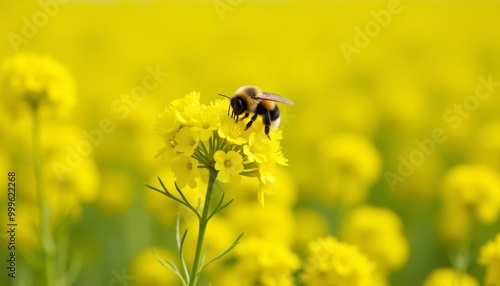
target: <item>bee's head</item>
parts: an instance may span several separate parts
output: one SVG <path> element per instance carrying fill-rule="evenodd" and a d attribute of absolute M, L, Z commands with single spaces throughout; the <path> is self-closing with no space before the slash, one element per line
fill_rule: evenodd
<path fill-rule="evenodd" d="M 231 106 L 233 110 L 232 115 L 233 118 L 237 118 L 238 116 L 239 115 L 245 112 L 246 108 L 246 103 L 244 99 L 239 96 L 235 95 L 237 96 L 232 97 L 230 101 L 230 106 Z"/>
<path fill-rule="evenodd" d="M 234 95 L 236 96 L 241 95 L 239 96 L 244 96 L 252 98 L 254 98 L 260 94 L 261 92 L 261 90 L 256 86 L 243 86 L 239 88 L 238 88 L 235 93 Z"/>

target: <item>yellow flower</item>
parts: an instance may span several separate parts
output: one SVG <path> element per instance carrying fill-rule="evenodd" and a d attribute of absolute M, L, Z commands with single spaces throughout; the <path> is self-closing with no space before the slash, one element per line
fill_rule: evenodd
<path fill-rule="evenodd" d="M 199 139 L 202 141 L 208 141 L 212 136 L 214 131 L 218 130 L 221 126 L 221 119 L 217 116 L 217 112 L 214 108 L 206 107 L 203 112 L 199 112 L 193 116 L 193 130 L 194 130 L 199 132 Z"/>
<path fill-rule="evenodd" d="M 184 156 L 179 156 L 177 160 L 172 163 L 172 170 L 176 176 L 178 186 L 181 188 L 185 187 L 187 185 L 192 188 L 196 187 L 197 184 L 195 180 L 199 175 L 198 165 L 198 161 L 190 157 Z"/>
<path fill-rule="evenodd" d="M 21 53 L 4 61 L 0 68 L 0 92 L 5 95 L 3 98 L 9 111 L 18 111 L 21 102 L 23 101 L 31 106 L 41 106 L 55 108 L 49 111 L 55 111 L 61 115 L 67 115 L 70 109 L 76 104 L 75 89 L 75 84 L 71 74 L 67 68 L 48 56 L 44 56 L 28 53 Z"/>
<path fill-rule="evenodd" d="M 440 268 L 433 271 L 426 279 L 423 284 L 423 286 L 479 286 L 479 285 L 475 278 L 465 273 L 459 273 L 453 269 L 449 268 Z"/>
<path fill-rule="evenodd" d="M 313 239 L 319 237 L 328 235 L 328 224 L 325 218 L 318 212 L 312 209 L 306 209 L 302 208 L 294 212 L 295 230 L 294 240 L 295 240 L 294 244 L 301 252 L 306 250 L 307 243 Z"/>
<path fill-rule="evenodd" d="M 158 119 L 153 126 L 153 127 L 157 133 L 163 136 L 167 136 L 178 131 L 180 126 L 180 124 L 176 117 L 175 113 L 171 109 L 167 108 L 165 108 L 164 112 L 159 114 Z"/>
<path fill-rule="evenodd" d="M 486 270 L 485 285 L 490 286 L 500 286 L 500 234 L 497 234 L 494 240 L 490 241 L 485 245 L 481 249 L 480 254 L 478 259 L 480 264 L 486 266 Z"/>
<path fill-rule="evenodd" d="M 282 152 L 282 147 L 279 143 L 279 140 L 283 139 L 282 132 L 278 130 L 276 130 L 273 134 L 273 138 L 277 140 L 271 141 L 270 144 L 270 151 L 268 155 L 270 158 L 269 160 L 274 162 L 280 165 L 286 166 L 288 165 L 287 163 L 288 161 L 284 156 Z"/>
<path fill-rule="evenodd" d="M 218 100 L 207 105 L 199 103 L 200 94 L 196 92 L 191 92 L 183 98 L 171 102 L 159 116 L 154 126 L 155 131 L 164 139 L 164 146 L 159 150 L 157 155 L 167 159 L 168 163 L 175 165 L 174 169 L 178 180 L 183 180 L 179 185 L 185 185 L 188 181 L 192 187 L 196 182 L 192 179 L 197 176 L 193 168 L 189 167 L 185 158 L 179 159 L 181 157 L 189 157 L 198 162 L 197 168 L 210 169 L 217 172 L 217 177 L 220 182 L 238 182 L 244 176 L 257 178 L 260 184 L 258 196 L 259 201 L 263 204 L 264 200 L 264 194 L 275 189 L 274 171 L 277 164 L 286 166 L 287 160 L 283 155 L 281 144 L 282 134 L 279 130 L 271 130 L 271 141 L 265 134 L 262 120 L 257 120 L 248 130 L 244 130 L 247 124 L 243 121 L 235 122 L 227 113 L 229 101 Z"/>
<path fill-rule="evenodd" d="M 289 207 L 271 204 L 264 208 L 255 200 L 248 203 L 238 203 L 237 207 L 227 209 L 228 218 L 232 221 L 233 225 L 245 230 L 245 235 L 258 237 L 270 241 L 275 241 L 289 246 L 293 245 L 295 226 L 293 213 Z"/>
<path fill-rule="evenodd" d="M 224 272 L 219 274 L 220 278 L 216 278 L 218 283 L 214 283 L 214 285 L 227 285 L 250 286 L 256 285 L 269 286 L 294 286 L 293 275 L 293 271 L 300 267 L 300 262 L 296 254 L 293 253 L 289 247 L 278 242 L 254 237 L 246 237 L 235 250 L 236 263 L 228 269 L 224 269 Z"/>
<path fill-rule="evenodd" d="M 241 145 L 247 143 L 247 139 L 243 138 L 245 137 L 241 137 L 242 135 L 242 130 L 240 126 L 236 124 L 234 124 L 234 120 L 232 118 L 228 117 L 223 120 L 221 127 L 218 131 L 218 135 L 222 138 L 226 139 L 228 141 L 237 145 Z"/>
<path fill-rule="evenodd" d="M 193 118 L 199 112 L 202 106 L 199 104 L 200 94 L 196 92 L 191 92 L 182 99 L 174 100 L 171 104 L 178 120 L 183 126 L 187 126 L 191 127 L 194 123 Z"/>
<path fill-rule="evenodd" d="M 175 144 L 176 142 L 175 149 L 176 151 L 182 153 L 186 156 L 191 156 L 194 152 L 198 145 L 199 141 L 198 135 L 195 131 L 188 127 L 183 127 L 175 136 Z"/>
<path fill-rule="evenodd" d="M 273 171 L 275 167 L 275 163 L 270 161 L 266 161 L 266 162 L 259 164 L 258 171 L 259 169 L 259 180 L 264 184 L 270 183 L 272 184 L 276 182 L 276 179 L 274 178 Z"/>
<path fill-rule="evenodd" d="M 275 194 L 276 192 L 276 188 L 274 184 L 272 183 L 265 183 L 261 181 L 260 180 L 258 194 L 258 199 L 262 206 L 266 205 L 265 204 L 265 196 L 269 194 Z"/>
<path fill-rule="evenodd" d="M 473 218 L 484 224 L 489 224 L 495 222 L 500 212 L 500 178 L 496 173 L 487 167 L 479 165 L 460 165 L 449 170 L 444 179 L 442 191 L 442 196 L 445 207 L 453 207 L 458 210 L 462 210 L 467 213 Z"/>
<path fill-rule="evenodd" d="M 230 151 L 226 153 L 220 150 L 214 154 L 215 164 L 215 169 L 219 171 L 217 178 L 220 182 L 226 183 L 230 181 L 233 183 L 239 182 L 240 178 L 240 174 L 243 170 L 243 166 L 242 162 L 243 160 L 242 156 L 238 153 L 234 151 Z"/>
<path fill-rule="evenodd" d="M 337 241 L 334 237 L 329 236 L 325 238 L 321 238 L 311 242 L 309 246 L 309 254 L 304 269 L 303 279 L 306 285 L 317 285 L 334 286 L 338 285 L 349 286 L 353 286 L 372 285 L 371 280 L 374 274 L 374 267 L 371 261 L 361 252 L 354 246 Z"/>
<path fill-rule="evenodd" d="M 369 189 L 379 178 L 382 166 L 382 161 L 379 151 L 369 139 L 359 135 L 351 134 L 339 134 L 325 138 L 319 145 L 319 149 L 323 162 L 323 170 L 328 190 L 321 193 L 328 202 L 349 206 L 355 205 L 365 200 Z"/>
<path fill-rule="evenodd" d="M 176 157 L 177 153 L 175 149 L 176 145 L 174 135 L 175 137 L 175 133 L 163 136 L 164 145 L 162 148 L 158 149 L 156 154 L 155 157 L 156 158 L 160 157 L 164 159 L 168 162 L 172 162 L 175 157 Z"/>
<path fill-rule="evenodd" d="M 378 270 L 385 274 L 389 271 L 395 270 L 401 268 L 407 260 L 409 255 L 409 249 L 408 242 L 403 234 L 403 225 L 401 220 L 393 211 L 383 208 L 368 206 L 360 206 L 349 212 L 345 220 L 343 221 L 342 230 L 343 237 L 345 241 L 359 247 L 371 260 L 377 264 Z"/>
<path fill-rule="evenodd" d="M 248 144 L 244 146 L 244 154 L 247 155 L 249 161 L 253 162 L 262 163 L 266 162 L 268 158 L 269 151 L 270 140 L 263 140 L 265 135 L 261 133 L 252 133 L 249 138 Z"/>

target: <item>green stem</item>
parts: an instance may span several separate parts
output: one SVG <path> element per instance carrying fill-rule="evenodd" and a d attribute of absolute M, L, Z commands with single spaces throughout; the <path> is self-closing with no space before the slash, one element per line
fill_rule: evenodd
<path fill-rule="evenodd" d="M 467 231 L 464 237 L 460 243 L 454 263 L 453 262 L 455 269 L 461 274 L 457 279 L 461 279 L 461 275 L 467 271 L 467 269 L 470 265 L 471 248 L 473 241 L 474 237 L 476 222 L 474 218 L 471 218 L 468 227 Z"/>
<path fill-rule="evenodd" d="M 38 109 L 35 104 L 33 107 L 33 149 L 35 181 L 38 192 L 39 224 L 39 230 L 40 242 L 43 255 L 45 276 L 45 281 L 47 286 L 51 286 L 55 285 L 55 272 L 54 257 L 55 247 L 50 228 L 50 211 L 47 200 L 45 190 L 45 183 L 43 173 L 42 155 L 40 143 L 40 126 Z"/>
<path fill-rule="evenodd" d="M 199 275 L 200 265 L 200 261 L 203 250 L 203 244 L 208 222 L 209 212 L 210 203 L 214 186 L 215 180 L 217 175 L 217 171 L 210 167 L 209 172 L 209 179 L 203 210 L 202 216 L 199 220 L 199 231 L 197 241 L 196 251 L 193 264 L 191 274 L 190 272 L 189 286 L 195 286 Z"/>

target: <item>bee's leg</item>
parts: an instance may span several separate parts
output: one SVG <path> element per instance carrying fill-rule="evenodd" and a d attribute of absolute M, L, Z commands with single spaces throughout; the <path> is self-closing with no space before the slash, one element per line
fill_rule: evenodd
<path fill-rule="evenodd" d="M 241 121 L 245 119 L 249 116 L 249 113 L 247 113 L 240 119 L 239 120 Z"/>
<path fill-rule="evenodd" d="M 251 118 L 249 122 L 247 124 L 245 130 L 249 129 L 251 126 L 254 120 L 255 121 L 257 118 L 258 114 L 256 112 Z"/>
<path fill-rule="evenodd" d="M 269 136 L 271 121 L 271 116 L 270 111 L 266 111 L 264 114 L 264 118 L 263 119 L 265 126 L 265 133 L 270 140 L 271 140 L 270 136 Z"/>

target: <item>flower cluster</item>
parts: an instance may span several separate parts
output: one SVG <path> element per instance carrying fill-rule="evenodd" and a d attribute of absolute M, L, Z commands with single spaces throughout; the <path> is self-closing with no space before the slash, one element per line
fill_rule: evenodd
<path fill-rule="evenodd" d="M 353 244 L 359 247 L 370 259 L 376 263 L 381 274 L 386 275 L 387 272 L 401 268 L 407 260 L 409 255 L 409 247 L 408 242 L 403 234 L 403 224 L 400 218 L 391 210 L 383 208 L 370 206 L 360 206 L 350 212 L 343 223 L 342 233 L 346 242 Z"/>
<path fill-rule="evenodd" d="M 235 263 L 223 273 L 219 273 L 218 277 L 215 277 L 215 281 L 214 285 L 230 285 L 251 286 L 255 285 L 270 286 L 274 285 L 279 286 L 290 286 L 294 285 L 293 271 L 300 267 L 300 262 L 298 256 L 292 252 L 290 248 L 284 244 L 279 242 L 255 237 L 247 237 L 235 251 Z"/>
<path fill-rule="evenodd" d="M 445 176 L 442 189 L 442 204 L 443 202 L 440 232 L 445 239 L 450 242 L 457 242 L 464 238 L 470 230 L 474 221 L 480 224 L 491 224 L 495 222 L 500 214 L 500 178 L 491 168 L 481 165 L 464 164 L 455 167 L 449 170 Z"/>
<path fill-rule="evenodd" d="M 475 278 L 465 273 L 458 273 L 455 269 L 447 268 L 438 268 L 433 271 L 426 279 L 423 284 L 423 286 L 478 286 L 479 284 Z"/>
<path fill-rule="evenodd" d="M 44 105 L 52 107 L 61 115 L 66 115 L 76 103 L 75 88 L 75 83 L 68 69 L 50 57 L 27 53 L 20 53 L 4 62 L 0 68 L 1 79 L 0 80 L 0 88 L 3 94 L 9 95 L 4 98 L 6 106 L 11 110 L 16 111 L 19 107 L 19 103 L 23 101 L 31 105 Z"/>
<path fill-rule="evenodd" d="M 367 198 L 369 189 L 379 178 L 382 168 L 382 159 L 380 153 L 371 141 L 363 136 L 349 133 L 341 133 L 323 138 L 318 147 L 319 151 L 321 155 L 324 174 L 325 184 L 329 190 L 320 194 L 324 198 L 326 202 L 347 206 L 352 206 L 364 202 Z"/>
<path fill-rule="evenodd" d="M 9 123 L 17 129 L 7 137 L 22 139 L 15 143 L 24 157 L 30 152 L 29 160 L 25 160 L 17 167 L 26 177 L 25 194 L 19 197 L 19 205 L 30 210 L 30 216 L 22 216 L 26 226 L 20 233 L 19 239 L 29 250 L 37 249 L 37 255 L 33 255 L 28 265 L 38 269 L 43 276 L 44 285 L 56 285 L 67 282 L 67 277 L 76 275 L 78 271 L 69 271 L 66 265 L 68 263 L 69 245 L 61 242 L 70 240 L 70 223 L 82 216 L 82 204 L 95 201 L 98 195 L 98 173 L 93 161 L 76 159 L 73 164 L 69 164 L 68 153 L 69 141 L 81 142 L 80 134 L 75 127 L 69 124 L 62 124 L 44 120 L 48 118 L 67 115 L 76 102 L 74 81 L 68 69 L 50 57 L 27 53 L 20 53 L 5 60 L 0 66 L 0 91 L 2 103 L 8 113 L 24 115 Z M 26 120 L 30 120 L 31 135 L 27 135 L 26 130 L 18 127 L 24 126 Z M 28 137 L 32 140 L 32 149 L 24 149 L 24 143 Z M 77 262 L 76 258 L 71 260 L 71 264 Z M 32 167 L 32 173 L 25 168 Z M 25 163 L 31 163 L 31 167 Z"/>
<path fill-rule="evenodd" d="M 481 249 L 479 259 L 479 263 L 487 267 L 486 270 L 485 285 L 500 286 L 500 271 L 499 273 L 500 265 L 500 234 L 497 234 L 494 240 L 490 241 L 485 245 Z"/>
<path fill-rule="evenodd" d="M 309 256 L 304 269 L 303 279 L 306 285 L 335 285 L 356 286 L 373 285 L 374 265 L 367 257 L 354 246 L 341 242 L 337 241 L 334 237 L 328 236 L 329 237 L 317 239 L 309 244 Z"/>
<path fill-rule="evenodd" d="M 257 177 L 260 183 L 259 200 L 263 205 L 265 192 L 273 189 L 274 178 L 273 171 L 276 164 L 286 165 L 287 161 L 282 153 L 280 142 L 282 135 L 279 130 L 272 130 L 270 135 L 271 140 L 265 135 L 262 122 L 256 121 L 249 130 L 245 130 L 246 122 L 235 122 L 227 113 L 229 102 L 222 100 L 218 100 L 208 105 L 200 104 L 200 94 L 196 92 L 191 92 L 183 98 L 173 101 L 160 115 L 154 126 L 158 134 L 164 138 L 165 146 L 157 152 L 171 162 L 171 166 L 176 178 L 177 185 L 182 188 L 187 185 L 193 188 L 197 184 L 196 179 L 204 175 L 199 169 L 211 169 L 217 171 L 217 181 L 224 183 L 238 183 L 242 176 Z"/>
<path fill-rule="evenodd" d="M 486 167 L 478 165 L 461 165 L 450 170 L 445 179 L 443 189 L 444 202 L 449 205 L 460 207 L 463 211 L 469 211 L 471 215 L 484 224 L 489 224 L 495 222 L 500 212 L 500 179 L 494 171 Z"/>

